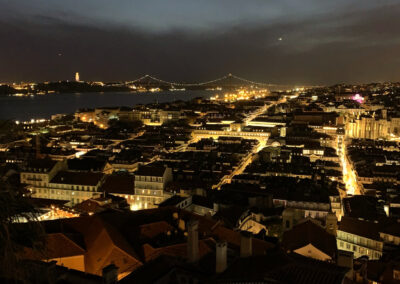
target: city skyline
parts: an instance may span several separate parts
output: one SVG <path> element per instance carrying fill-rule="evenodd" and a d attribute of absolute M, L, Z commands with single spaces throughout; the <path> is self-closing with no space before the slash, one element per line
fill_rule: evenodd
<path fill-rule="evenodd" d="M 132 284 L 257 283 L 333 284 L 340 283 L 400 283 L 400 67 L 400 0 L 394 0 L 278 0 L 146 0 L 66 0 L 0 0 L 0 211 L 0 283 Z"/>
<path fill-rule="evenodd" d="M 0 81 L 51 81 L 66 80 L 78 70 L 89 81 L 100 81 L 131 80 L 147 73 L 171 81 L 201 81 L 231 72 L 253 80 L 277 84 L 310 84 L 327 85 L 339 82 L 353 83 L 379 81 L 396 81 L 400 78 L 399 59 L 400 41 L 396 33 L 400 4 L 395 1 L 363 1 L 362 5 L 358 2 L 336 1 L 332 3 L 320 3 L 316 1 L 287 1 L 276 3 L 269 1 L 251 1 L 242 6 L 238 1 L 217 3 L 206 1 L 202 3 L 174 1 L 167 4 L 150 1 L 143 3 L 120 1 L 118 5 L 100 1 L 86 1 L 77 5 L 72 0 L 65 3 L 50 3 L 46 1 L 22 1 L 14 2 L 2 0 L 0 36 L 6 39 L 0 49 L 1 53 Z"/>

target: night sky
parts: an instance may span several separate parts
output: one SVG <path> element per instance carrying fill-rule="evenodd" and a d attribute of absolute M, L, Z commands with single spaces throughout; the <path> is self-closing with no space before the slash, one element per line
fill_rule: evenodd
<path fill-rule="evenodd" d="M 62 80 L 73 79 L 75 72 L 79 71 L 83 80 L 132 80 L 145 74 L 151 74 L 167 80 L 192 82 L 212 79 L 230 73 L 253 80 L 281 84 L 330 84 L 341 82 L 400 81 L 400 1 L 354 0 L 154 0 L 135 1 L 131 0 L 0 0 L 0 82 Z"/>

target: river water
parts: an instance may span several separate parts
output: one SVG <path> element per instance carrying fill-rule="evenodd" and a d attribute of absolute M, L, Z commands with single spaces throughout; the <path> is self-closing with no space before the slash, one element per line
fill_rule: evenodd
<path fill-rule="evenodd" d="M 81 108 L 87 108 L 119 106 L 133 106 L 137 104 L 144 104 L 158 102 L 171 102 L 177 100 L 189 100 L 196 97 L 208 97 L 212 95 L 213 91 L 164 91 L 166 92 L 144 93 L 133 93 L 123 92 L 117 93 L 113 92 L 101 93 L 72 93 L 58 94 L 38 95 L 31 97 L 0 96 L 0 119 L 27 120 L 45 118 L 50 118 L 51 114 L 66 113 L 72 113 Z"/>

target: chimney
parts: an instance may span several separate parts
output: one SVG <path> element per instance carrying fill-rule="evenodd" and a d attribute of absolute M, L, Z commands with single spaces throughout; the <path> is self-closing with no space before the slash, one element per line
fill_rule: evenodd
<path fill-rule="evenodd" d="M 338 250 L 337 261 L 337 265 L 341 267 L 344 267 L 349 269 L 348 276 L 351 276 L 353 273 L 353 262 L 354 256 L 353 252 L 348 251 Z"/>
<path fill-rule="evenodd" d="M 112 263 L 102 269 L 102 274 L 103 280 L 105 284 L 112 284 L 117 283 L 118 279 L 118 267 L 117 267 Z"/>
<path fill-rule="evenodd" d="M 190 263 L 191 262 L 195 262 L 198 260 L 199 256 L 199 251 L 198 230 L 198 221 L 196 220 L 190 220 L 188 223 L 187 228 L 188 232 L 187 249 L 187 257 Z"/>
<path fill-rule="evenodd" d="M 227 267 L 227 242 L 225 241 L 221 241 L 216 244 L 216 273 L 221 273 L 225 271 Z"/>
<path fill-rule="evenodd" d="M 252 233 L 246 231 L 242 231 L 241 234 L 240 254 L 240 257 L 244 258 L 252 255 Z"/>

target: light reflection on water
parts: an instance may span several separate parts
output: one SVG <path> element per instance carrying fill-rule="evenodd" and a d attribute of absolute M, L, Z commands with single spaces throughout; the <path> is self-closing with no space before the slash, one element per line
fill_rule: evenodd
<path fill-rule="evenodd" d="M 208 97 L 212 95 L 213 91 L 181 91 L 167 92 L 147 93 L 132 93 L 124 92 L 118 93 L 112 92 L 61 94 L 54 94 L 30 96 L 19 97 L 13 96 L 0 96 L 0 119 L 28 120 L 32 118 L 49 118 L 52 114 L 63 113 L 72 113 L 81 108 L 86 108 L 120 106 L 133 106 L 137 104 L 143 104 L 159 102 L 171 102 L 177 100 L 189 100 L 196 97 Z"/>

